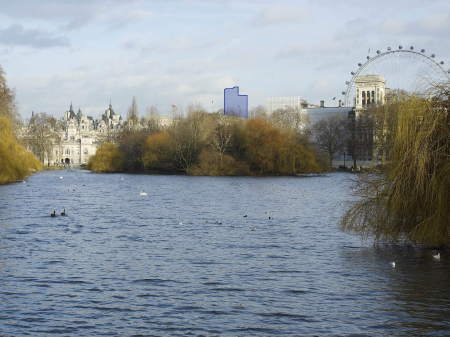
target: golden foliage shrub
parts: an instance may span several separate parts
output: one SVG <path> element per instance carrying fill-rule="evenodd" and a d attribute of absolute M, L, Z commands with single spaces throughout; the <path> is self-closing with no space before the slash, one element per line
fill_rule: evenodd
<path fill-rule="evenodd" d="M 293 175 L 299 173 L 303 173 L 318 172 L 322 170 L 317 160 L 314 152 L 296 140 L 296 134 L 289 130 L 280 129 L 261 119 L 251 119 L 246 124 L 243 133 L 243 146 L 245 150 L 245 160 L 249 165 L 251 170 L 257 174 Z"/>
<path fill-rule="evenodd" d="M 123 168 L 123 155 L 115 144 L 109 143 L 103 143 L 97 150 L 95 155 L 91 157 L 88 163 L 88 169 L 100 173 L 107 173 L 120 172 Z"/>
<path fill-rule="evenodd" d="M 22 180 L 34 171 L 39 170 L 42 168 L 41 164 L 32 153 L 28 151 L 21 145 L 18 142 L 14 135 L 10 119 L 5 116 L 0 116 L 0 184 L 4 184 L 20 180 Z"/>
<path fill-rule="evenodd" d="M 188 170 L 188 174 L 199 176 L 246 176 L 251 174 L 251 173 L 247 164 L 241 161 L 237 160 L 231 156 L 226 154 L 220 154 L 219 152 L 207 149 L 204 149 L 201 153 L 199 157 L 199 164 Z"/>
<path fill-rule="evenodd" d="M 143 161 L 145 169 L 150 170 L 163 172 L 176 170 L 176 165 L 174 157 L 174 144 L 169 132 L 163 131 L 152 135 L 148 136 L 145 145 L 144 150 Z"/>

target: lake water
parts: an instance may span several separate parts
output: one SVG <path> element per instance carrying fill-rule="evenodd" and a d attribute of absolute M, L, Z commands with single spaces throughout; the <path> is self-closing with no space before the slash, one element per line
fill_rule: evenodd
<path fill-rule="evenodd" d="M 35 174 L 25 182 L 0 187 L 0 336 L 343 336 L 450 336 L 450 256 L 441 253 L 441 261 L 434 260 L 430 250 L 393 246 L 376 247 L 338 229 L 339 219 L 351 199 L 352 175 L 342 174 L 303 178 L 245 178 L 128 175 L 118 174 L 106 175 L 80 171 L 52 171 Z M 52 218 L 48 215 L 55 208 L 59 214 L 64 207 L 69 216 Z M 396 261 L 396 268 L 391 268 L 390 261 Z"/>

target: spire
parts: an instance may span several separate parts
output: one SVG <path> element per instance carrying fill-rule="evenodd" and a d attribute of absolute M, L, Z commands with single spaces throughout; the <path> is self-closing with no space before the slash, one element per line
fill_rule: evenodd
<path fill-rule="evenodd" d="M 72 100 L 70 105 L 69 112 L 69 117 L 70 119 L 75 117 L 75 113 L 73 110 Z"/>

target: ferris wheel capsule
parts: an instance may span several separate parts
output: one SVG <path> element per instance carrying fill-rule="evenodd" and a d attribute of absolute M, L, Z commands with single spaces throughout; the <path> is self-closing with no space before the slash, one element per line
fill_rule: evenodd
<path fill-rule="evenodd" d="M 431 54 L 431 57 L 434 58 L 435 58 L 435 54 Z"/>
<path fill-rule="evenodd" d="M 346 95 L 346 92 L 344 91 L 342 91 L 342 95 Z"/>
<path fill-rule="evenodd" d="M 387 50 L 390 51 L 391 51 L 391 47 L 387 47 Z"/>
<path fill-rule="evenodd" d="M 376 53 L 379 54 L 382 52 L 379 50 L 377 50 Z"/>
<path fill-rule="evenodd" d="M 368 61 L 370 58 L 370 56 L 365 57 L 367 58 Z"/>
<path fill-rule="evenodd" d="M 414 50 L 414 47 L 412 46 L 410 46 L 410 50 Z"/>
<path fill-rule="evenodd" d="M 360 63 L 358 63 L 358 66 L 361 67 L 363 65 Z"/>
<path fill-rule="evenodd" d="M 440 64 L 443 65 L 444 63 L 444 61 L 440 61 Z"/>
<path fill-rule="evenodd" d="M 403 49 L 403 46 L 399 45 L 398 49 L 401 50 Z"/>
<path fill-rule="evenodd" d="M 425 52 L 425 49 L 421 49 L 420 52 L 423 53 Z"/>
<path fill-rule="evenodd" d="M 352 70 L 351 75 L 355 75 L 355 74 Z"/>

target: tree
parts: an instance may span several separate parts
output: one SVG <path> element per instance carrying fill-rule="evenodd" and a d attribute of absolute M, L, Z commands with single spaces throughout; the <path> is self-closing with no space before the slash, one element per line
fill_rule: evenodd
<path fill-rule="evenodd" d="M 230 145 L 232 138 L 232 130 L 231 119 L 223 115 L 218 115 L 216 123 L 211 139 L 211 145 L 214 150 L 218 153 L 219 157 L 220 165 L 222 164 L 224 155 L 228 149 Z"/>
<path fill-rule="evenodd" d="M 314 141 L 320 149 L 324 151 L 328 155 L 331 167 L 333 158 L 336 153 L 343 152 L 345 148 L 349 134 L 347 118 L 342 117 L 337 115 L 333 115 L 325 119 L 320 120 L 315 123 L 312 128 L 312 134 Z"/>
<path fill-rule="evenodd" d="M 122 166 L 125 171 L 133 172 L 142 171 L 144 168 L 143 158 L 145 142 L 148 136 L 147 130 L 143 129 L 136 130 L 136 129 L 125 128 L 118 134 L 117 139 L 118 148 L 123 155 L 122 162 Z"/>
<path fill-rule="evenodd" d="M 42 163 L 45 159 L 50 160 L 52 159 L 52 151 L 54 144 L 58 144 L 61 140 L 59 135 L 60 127 L 57 121 L 54 117 L 50 116 L 45 113 L 36 113 L 30 119 L 27 129 L 27 134 L 25 138 L 25 141 L 33 153 L 38 157 Z"/>
<path fill-rule="evenodd" d="M 428 99 L 412 96 L 395 104 L 391 110 L 390 105 L 386 106 L 386 114 L 395 114 L 394 123 L 390 124 L 378 121 L 386 127 L 382 132 L 390 136 L 381 140 L 393 150 L 386 153 L 386 161 L 384 166 L 374 174 L 362 175 L 358 187 L 359 200 L 346 213 L 341 224 L 343 229 L 360 232 L 364 237 L 373 236 L 375 240 L 406 241 L 434 246 L 450 246 L 450 123 L 449 83 L 432 88 L 432 98 Z"/>
<path fill-rule="evenodd" d="M 270 117 L 271 121 L 276 125 L 281 128 L 292 129 L 298 132 L 300 132 L 306 128 L 307 124 L 307 116 L 301 110 L 292 108 L 286 108 L 284 109 L 278 109 L 274 111 Z"/>
<path fill-rule="evenodd" d="M 249 114 L 250 118 L 266 118 L 267 116 L 267 110 L 264 106 L 260 105 L 259 105 L 255 107 L 254 106 L 251 110 L 250 108 Z"/>
<path fill-rule="evenodd" d="M 14 91 L 9 88 L 6 81 L 5 74 L 2 67 L 0 65 L 0 116 L 6 116 L 12 121 L 14 130 L 19 124 L 20 120 L 16 110 L 15 101 L 15 96 Z"/>
<path fill-rule="evenodd" d="M 33 171 L 41 169 L 41 165 L 34 155 L 25 149 L 18 141 L 15 133 L 19 120 L 19 118 L 15 110 L 14 95 L 13 91 L 8 88 L 2 68 L 0 66 L 0 184 L 3 184 L 23 179 Z"/>
<path fill-rule="evenodd" d="M 146 170 L 154 170 L 164 172 L 168 172 L 176 170 L 177 166 L 174 153 L 174 144 L 169 133 L 166 131 L 162 131 L 149 136 L 146 140 L 145 145 L 143 158 L 143 162 Z"/>
<path fill-rule="evenodd" d="M 119 172 L 123 170 L 123 155 L 118 149 L 117 145 L 110 143 L 102 143 L 97 150 L 95 155 L 90 158 L 88 164 L 88 169 L 95 172 L 108 173 L 115 172 Z"/>
<path fill-rule="evenodd" d="M 131 105 L 128 110 L 127 115 L 127 124 L 129 128 L 134 128 L 138 126 L 139 124 L 139 115 L 138 108 L 135 95 L 133 96 Z"/>

